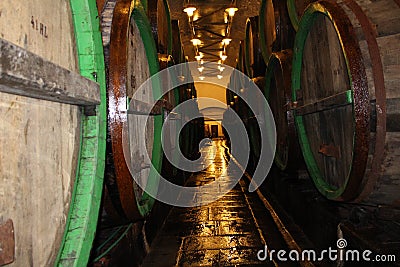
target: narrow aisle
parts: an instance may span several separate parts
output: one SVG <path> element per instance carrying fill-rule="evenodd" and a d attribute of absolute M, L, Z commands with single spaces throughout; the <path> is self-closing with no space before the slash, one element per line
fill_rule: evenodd
<path fill-rule="evenodd" d="M 215 202 L 199 207 L 187 208 L 173 207 L 163 227 L 154 241 L 149 254 L 144 261 L 143 266 L 262 266 L 273 266 L 272 262 L 262 262 L 257 259 L 257 253 L 264 245 L 263 238 L 260 234 L 260 227 L 257 223 L 249 206 L 248 197 L 244 194 L 239 182 L 231 191 Z M 218 178 L 226 170 L 229 177 L 235 172 L 234 168 L 229 167 L 224 157 L 224 149 L 221 140 L 212 141 L 216 147 L 214 159 L 211 145 L 204 148 L 208 152 L 206 160 L 214 161 L 207 169 L 193 175 L 188 182 L 187 186 L 200 186 L 211 182 Z M 197 197 L 209 197 L 208 193 Z"/>

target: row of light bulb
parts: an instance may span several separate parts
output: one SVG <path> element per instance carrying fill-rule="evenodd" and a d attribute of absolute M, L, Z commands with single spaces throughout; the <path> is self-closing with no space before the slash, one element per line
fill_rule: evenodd
<path fill-rule="evenodd" d="M 192 6 L 187 6 L 183 11 L 188 14 L 189 20 L 193 17 L 194 13 L 197 9 L 196 7 Z M 233 17 L 238 10 L 238 8 L 234 6 L 232 6 L 224 10 L 226 11 L 231 18 Z M 193 38 L 194 39 L 191 39 L 192 44 L 197 47 L 203 44 L 201 40 L 197 38 Z M 232 40 L 233 39 L 228 38 L 224 38 L 221 42 L 224 47 L 228 45 L 229 45 Z M 226 61 L 227 56 L 224 50 L 220 52 L 220 57 L 222 61 Z M 200 51 L 195 57 L 198 62 L 200 61 L 203 56 L 203 55 Z"/>
<path fill-rule="evenodd" d="M 193 6 L 189 6 L 187 7 L 183 10 L 186 14 L 187 12 L 188 17 L 192 17 L 194 15 L 194 11 L 198 10 L 197 9 L 197 8 Z M 226 9 L 225 10 L 231 18 L 232 17 L 233 17 L 238 10 L 238 9 L 239 8 L 231 6 L 233 7 L 230 7 Z"/>

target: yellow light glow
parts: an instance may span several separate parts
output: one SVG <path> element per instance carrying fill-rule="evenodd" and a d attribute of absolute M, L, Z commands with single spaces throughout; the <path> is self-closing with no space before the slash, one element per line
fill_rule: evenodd
<path fill-rule="evenodd" d="M 233 39 L 228 38 L 224 38 L 222 41 L 222 44 L 225 45 L 229 45 L 232 40 Z"/>
<path fill-rule="evenodd" d="M 231 100 L 230 105 L 233 106 L 234 104 L 233 100 L 232 102 Z"/>
<path fill-rule="evenodd" d="M 195 57 L 197 61 L 200 61 L 202 57 L 200 55 L 196 55 Z"/>
<path fill-rule="evenodd" d="M 202 41 L 200 39 L 194 38 L 195 39 L 191 39 L 191 41 L 194 46 L 198 46 L 202 44 Z"/>
<path fill-rule="evenodd" d="M 234 95 L 234 99 L 237 99 L 239 97 L 236 95 Z"/>
<path fill-rule="evenodd" d="M 230 15 L 228 16 L 232 17 L 234 16 L 236 11 L 238 11 L 238 8 L 236 7 L 229 7 L 231 8 L 227 8 L 225 11 Z"/>
<path fill-rule="evenodd" d="M 196 12 L 196 8 L 194 7 L 186 7 L 183 11 L 190 17 L 192 17 L 194 13 L 195 10 Z"/>
<path fill-rule="evenodd" d="M 220 56 L 222 61 L 225 61 L 227 59 L 227 55 L 222 54 L 221 56 Z"/>

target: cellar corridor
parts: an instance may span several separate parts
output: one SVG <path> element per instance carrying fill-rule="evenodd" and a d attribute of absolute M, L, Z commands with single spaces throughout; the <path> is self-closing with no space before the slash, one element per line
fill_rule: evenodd
<path fill-rule="evenodd" d="M 284 242 L 272 225 L 271 219 L 266 218 L 265 209 L 255 193 L 250 194 L 244 181 L 240 181 L 236 186 L 221 198 L 207 205 L 189 208 L 173 207 L 170 212 L 162 228 L 153 242 L 148 255 L 144 261 L 143 266 L 233 266 L 237 265 L 244 266 L 274 266 L 273 262 L 262 262 L 257 257 L 257 252 L 264 248 L 264 243 L 272 244 L 264 239 L 268 237 L 275 247 L 282 247 Z M 206 153 L 205 161 L 212 161 L 208 168 L 191 176 L 187 182 L 187 186 L 200 186 L 211 183 L 224 174 L 232 178 L 239 169 L 233 164 L 228 164 L 223 140 L 217 138 L 213 143 L 216 149 L 214 153 L 212 144 L 203 147 L 203 153 Z M 199 192 L 195 198 L 205 199 L 213 197 L 213 192 L 203 193 Z"/>

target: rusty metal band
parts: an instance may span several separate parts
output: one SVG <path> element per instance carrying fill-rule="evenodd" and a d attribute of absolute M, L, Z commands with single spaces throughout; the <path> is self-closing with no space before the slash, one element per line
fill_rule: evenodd
<path fill-rule="evenodd" d="M 361 201 L 371 193 L 382 171 L 381 166 L 383 162 L 386 132 L 386 92 L 385 88 L 383 67 L 378 44 L 376 38 L 376 31 L 374 30 L 370 21 L 359 5 L 353 0 L 345 0 L 344 2 L 349 9 L 353 12 L 360 24 L 366 41 L 368 46 L 368 50 L 371 61 L 373 77 L 375 89 L 377 115 L 376 136 L 374 146 L 375 146 L 371 169 L 369 173 L 367 173 L 364 187 L 359 189 L 361 189 L 360 194 L 355 201 L 357 202 Z"/>
<path fill-rule="evenodd" d="M 112 25 L 111 36 L 109 71 L 108 102 L 109 113 L 108 117 L 112 146 L 117 186 L 119 191 L 121 204 L 126 217 L 130 220 L 136 220 L 141 217 L 137 206 L 133 188 L 133 179 L 126 163 L 123 151 L 123 126 L 127 121 L 127 114 L 119 108 L 128 106 L 126 96 L 127 91 L 126 84 L 127 69 L 126 65 L 127 53 L 127 30 L 129 27 L 131 8 L 131 0 L 122 0 L 117 2 L 115 7 Z"/>
<path fill-rule="evenodd" d="M 348 66 L 348 71 L 351 78 L 354 102 L 353 112 L 354 116 L 354 131 L 353 154 L 353 161 L 346 187 L 341 195 L 335 200 L 347 201 L 356 198 L 365 173 L 368 159 L 369 137 L 369 131 L 370 105 L 368 87 L 367 77 L 362 57 L 362 53 L 357 39 L 355 34 L 353 25 L 343 9 L 336 3 L 325 0 L 318 2 L 328 10 L 335 27 L 338 33 Z"/>

